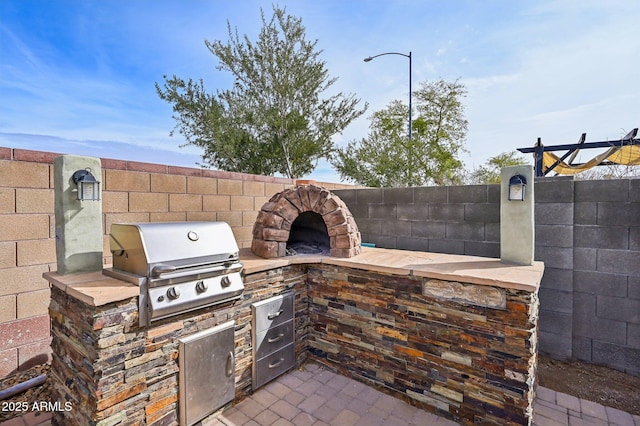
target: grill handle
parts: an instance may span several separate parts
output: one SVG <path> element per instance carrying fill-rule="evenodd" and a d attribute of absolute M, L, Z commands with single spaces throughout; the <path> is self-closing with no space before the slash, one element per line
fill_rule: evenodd
<path fill-rule="evenodd" d="M 157 265 L 152 268 L 151 275 L 155 278 L 159 277 L 162 274 L 166 273 L 175 272 L 177 269 L 177 267 L 171 265 L 167 265 L 159 264 L 161 265 Z"/>
<path fill-rule="evenodd" d="M 242 271 L 243 267 L 242 263 L 237 263 L 234 267 L 228 268 L 223 265 L 216 265 L 208 267 L 203 267 L 199 265 L 193 266 L 194 265 L 183 266 L 164 264 L 158 264 L 151 269 L 151 278 L 158 279 L 181 278 L 187 276 L 193 276 L 196 274 L 202 275 L 203 274 L 220 273 L 229 274 Z M 158 286 L 155 284 L 150 285 L 153 287 Z"/>

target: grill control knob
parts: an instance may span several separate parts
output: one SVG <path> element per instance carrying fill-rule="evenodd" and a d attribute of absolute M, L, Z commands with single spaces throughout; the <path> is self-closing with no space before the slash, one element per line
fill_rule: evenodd
<path fill-rule="evenodd" d="M 196 283 L 196 290 L 198 293 L 202 293 L 208 290 L 208 284 L 201 280 Z"/>
<path fill-rule="evenodd" d="M 228 287 L 231 285 L 231 281 L 229 277 L 229 276 L 224 275 L 221 279 L 221 286 L 224 288 Z"/>
<path fill-rule="evenodd" d="M 172 300 L 174 300 L 180 297 L 180 290 L 176 287 L 172 287 L 167 290 L 167 297 Z"/>

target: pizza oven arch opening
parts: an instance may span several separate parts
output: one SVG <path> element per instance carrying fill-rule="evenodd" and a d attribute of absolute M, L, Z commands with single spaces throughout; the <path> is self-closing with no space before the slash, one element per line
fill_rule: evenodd
<path fill-rule="evenodd" d="M 326 225 L 321 215 L 312 211 L 307 211 L 299 214 L 292 224 L 286 248 L 288 254 L 330 254 L 330 239 Z"/>
<path fill-rule="evenodd" d="M 276 194 L 267 201 L 258 213 L 254 226 L 251 249 L 254 254 L 264 258 L 284 257 L 288 254 L 320 254 L 346 258 L 358 255 L 361 251 L 361 236 L 354 218 L 345 203 L 336 195 L 325 188 L 312 184 L 305 184 L 290 188 Z"/>

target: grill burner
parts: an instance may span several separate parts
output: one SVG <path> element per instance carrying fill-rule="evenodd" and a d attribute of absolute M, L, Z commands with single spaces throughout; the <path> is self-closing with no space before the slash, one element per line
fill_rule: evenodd
<path fill-rule="evenodd" d="M 163 223 L 112 224 L 110 232 L 110 249 L 113 255 L 113 268 L 104 270 L 105 274 L 140 286 L 139 308 L 140 326 L 148 326 L 152 321 L 236 299 L 242 296 L 244 289 L 241 273 L 243 266 L 239 259 L 239 250 L 229 224 L 222 222 L 167 222 Z"/>

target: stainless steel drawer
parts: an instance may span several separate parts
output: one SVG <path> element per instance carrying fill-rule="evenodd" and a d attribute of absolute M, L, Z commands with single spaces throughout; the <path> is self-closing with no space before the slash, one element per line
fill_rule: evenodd
<path fill-rule="evenodd" d="M 295 345 L 294 296 L 292 292 L 277 296 L 252 304 L 252 342 L 253 352 L 252 375 L 252 386 L 254 390 L 270 381 L 277 376 L 287 371 L 295 365 Z"/>
<path fill-rule="evenodd" d="M 253 388 L 255 389 L 267 383 L 276 377 L 287 371 L 295 365 L 295 355 L 294 344 L 292 343 L 283 348 L 257 361 L 255 367 L 255 374 L 253 378 Z"/>
<path fill-rule="evenodd" d="M 294 342 L 294 323 L 293 319 L 288 321 L 256 334 L 255 343 L 254 345 L 255 357 L 258 360 L 271 353 Z"/>
<path fill-rule="evenodd" d="M 252 304 L 254 324 L 254 332 L 259 333 L 273 327 L 292 319 L 294 315 L 293 293 L 285 295 L 277 296 Z"/>

